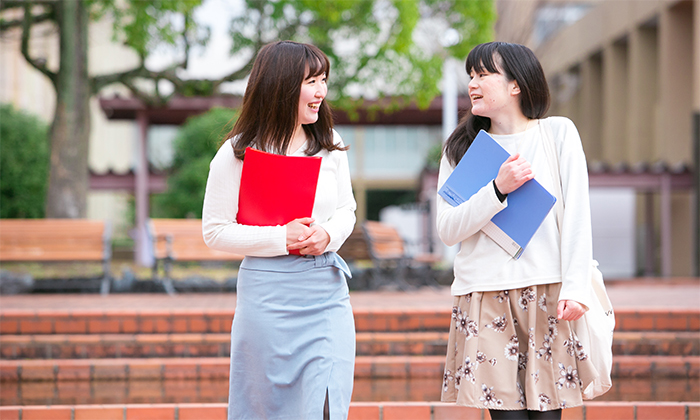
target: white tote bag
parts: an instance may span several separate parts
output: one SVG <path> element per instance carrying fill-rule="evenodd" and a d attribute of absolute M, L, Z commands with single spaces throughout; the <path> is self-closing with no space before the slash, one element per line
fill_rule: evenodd
<path fill-rule="evenodd" d="M 607 392 L 612 386 L 611 374 L 613 362 L 612 347 L 615 318 L 613 308 L 606 291 L 602 275 L 598 267 L 598 261 L 592 260 L 589 272 L 591 283 L 591 291 L 595 296 L 591 300 L 591 306 L 579 320 L 571 322 L 577 337 L 589 354 L 589 358 L 599 375 L 596 379 L 582 390 L 583 399 L 592 399 Z M 559 165 L 559 158 L 557 154 L 551 127 L 546 119 L 541 119 L 540 124 L 544 141 L 544 145 L 555 186 L 557 222 L 561 229 L 564 206 Z"/>

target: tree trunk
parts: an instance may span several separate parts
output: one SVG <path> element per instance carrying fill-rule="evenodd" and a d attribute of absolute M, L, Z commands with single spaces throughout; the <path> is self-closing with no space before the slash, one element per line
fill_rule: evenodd
<path fill-rule="evenodd" d="M 90 118 L 89 101 L 91 92 L 88 74 L 88 30 L 89 18 L 84 1 L 62 1 L 56 3 L 57 21 L 59 29 L 60 47 L 60 62 L 55 85 L 56 93 L 56 105 L 54 118 L 50 131 L 51 153 L 49 183 L 46 204 L 46 218 L 79 218 L 86 217 L 87 207 L 87 195 L 89 187 L 88 154 L 90 131 Z"/>

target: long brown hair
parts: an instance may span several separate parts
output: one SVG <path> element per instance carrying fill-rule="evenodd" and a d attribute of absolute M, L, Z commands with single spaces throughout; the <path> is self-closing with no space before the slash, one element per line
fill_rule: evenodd
<path fill-rule="evenodd" d="M 545 75 L 540 63 L 533 52 L 528 48 L 522 45 L 502 42 L 490 42 L 478 45 L 469 53 L 466 62 L 466 70 L 468 74 L 472 70 L 480 73 L 484 69 L 490 73 L 501 73 L 510 81 L 517 81 L 520 92 L 520 109 L 526 117 L 532 119 L 542 118 L 546 113 L 550 104 L 550 95 Z M 466 152 L 476 136 L 481 129 L 488 131 L 491 125 L 490 118 L 473 115 L 470 111 L 461 121 L 445 143 L 444 152 L 452 166 L 456 166 Z"/>
<path fill-rule="evenodd" d="M 315 77 L 325 73 L 327 78 L 330 71 L 330 62 L 326 55 L 315 46 L 291 41 L 280 41 L 264 45 L 257 54 L 246 88 L 239 116 L 232 130 L 227 134 L 226 139 L 233 138 L 234 155 L 239 159 L 243 160 L 246 147 L 253 146 L 266 152 L 285 155 L 298 122 L 298 107 L 302 82 L 309 77 Z M 309 140 L 305 154 L 313 155 L 324 149 L 329 151 L 338 150 L 346 150 L 333 142 L 333 126 L 332 113 L 327 101 L 323 100 L 320 107 L 317 122 L 302 126 Z"/>

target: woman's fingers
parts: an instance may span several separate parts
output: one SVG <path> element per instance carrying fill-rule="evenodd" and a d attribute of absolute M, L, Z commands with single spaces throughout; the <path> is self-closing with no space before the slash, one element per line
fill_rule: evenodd
<path fill-rule="evenodd" d="M 306 238 L 311 234 L 309 225 L 315 220 L 312 218 L 300 218 L 291 221 L 286 224 L 286 242 L 289 249 L 298 249 L 296 248 L 290 248 L 290 245 L 300 242 L 300 238 Z"/>
<path fill-rule="evenodd" d="M 509 194 L 517 189 L 529 180 L 534 178 L 534 174 L 529 163 L 522 157 L 518 153 L 509 157 L 501 166 L 495 182 L 499 191 L 504 194 Z"/>
<path fill-rule="evenodd" d="M 305 217 L 307 218 L 302 218 L 294 219 L 294 220 L 289 223 L 292 223 L 294 222 L 299 223 L 308 226 L 316 220 L 310 217 Z"/>
<path fill-rule="evenodd" d="M 306 238 L 288 246 L 288 249 L 299 249 L 301 254 L 306 255 L 320 255 L 323 253 L 330 242 L 330 237 L 326 231 L 321 226 L 315 225 L 310 228 L 308 235 Z"/>
<path fill-rule="evenodd" d="M 573 321 L 577 320 L 583 316 L 586 310 L 583 305 L 575 301 L 571 300 L 563 300 L 558 302 L 557 313 L 557 317 L 562 320 L 569 321 Z"/>

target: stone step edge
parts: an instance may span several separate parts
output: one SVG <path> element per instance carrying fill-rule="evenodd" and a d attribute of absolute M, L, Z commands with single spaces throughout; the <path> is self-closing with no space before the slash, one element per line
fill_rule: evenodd
<path fill-rule="evenodd" d="M 0 382 L 17 382 L 119 380 L 215 379 L 227 378 L 229 374 L 229 357 L 212 357 L 204 358 L 91 359 L 4 360 L 0 361 Z M 355 378 L 439 378 L 443 375 L 445 356 L 357 356 L 355 364 Z M 613 378 L 668 378 L 700 378 L 700 356 L 614 356 Z"/>
<path fill-rule="evenodd" d="M 54 317 L 77 316 L 102 316 L 117 315 L 166 316 L 174 315 L 181 316 L 204 315 L 223 316 L 232 316 L 235 312 L 233 308 L 227 309 L 192 308 L 170 309 L 125 309 L 0 309 L 0 317 L 12 316 L 17 317 L 47 316 Z M 353 307 L 354 315 L 383 315 L 446 314 L 451 314 L 452 307 L 418 307 L 414 308 L 406 307 L 392 307 L 388 305 L 384 307 L 364 308 Z M 696 315 L 700 314 L 700 308 L 676 307 L 623 307 L 614 309 L 616 315 L 655 314 L 687 314 Z"/>
<path fill-rule="evenodd" d="M 223 333 L 193 333 L 189 334 L 111 334 L 73 335 L 67 334 L 45 335 L 4 335 L 0 343 L 0 356 L 6 360 L 27 359 L 79 359 L 102 358 L 124 358 L 223 357 L 229 355 L 230 335 Z M 443 355 L 448 342 L 449 332 L 388 332 L 384 333 L 356 333 L 357 355 L 368 356 L 390 355 L 395 356 L 416 356 Z M 687 356 L 700 355 L 700 331 L 698 332 L 614 332 L 613 353 L 617 355 L 630 355 Z"/>
<path fill-rule="evenodd" d="M 230 333 L 224 333 L 109 333 L 107 334 L 40 334 L 4 335 L 0 341 L 0 345 L 36 345 L 40 346 L 47 345 L 76 344 L 74 345 L 122 344 L 161 345 L 165 343 L 182 344 L 230 344 Z M 446 344 L 450 332 L 416 331 L 409 332 L 356 332 L 356 339 L 357 343 L 374 343 L 378 342 L 397 343 L 406 343 L 432 341 Z M 700 340 L 700 331 L 614 331 L 614 340 L 625 341 L 633 341 L 650 340 L 657 341 Z"/>
<path fill-rule="evenodd" d="M 111 333 L 184 333 L 229 332 L 234 310 L 187 310 L 166 310 L 148 311 L 120 310 L 86 311 L 74 310 L 61 311 L 51 310 L 8 310 L 0 311 L 0 334 Z M 448 328 L 451 316 L 451 308 L 442 310 L 422 309 L 360 309 L 354 311 L 357 331 L 428 331 Z M 671 308 L 633 309 L 625 308 L 616 311 L 617 329 L 621 331 L 647 331 L 660 330 L 683 331 L 700 331 L 700 308 Z"/>
<path fill-rule="evenodd" d="M 231 339 L 230 333 L 154 333 L 118 334 L 59 334 L 3 335 L 0 345 L 49 345 L 72 344 L 92 345 L 99 344 L 145 344 L 143 345 L 168 343 L 185 344 L 229 344 Z M 356 342 L 400 342 L 433 341 L 447 342 L 449 332 L 417 331 L 410 332 L 356 332 Z M 662 338 L 667 336 L 653 336 Z"/>
<path fill-rule="evenodd" d="M 137 404 L 91 405 L 23 406 L 0 406 L 0 417 L 4 420 L 18 420 L 22 418 L 46 418 L 83 420 L 110 419 L 129 420 L 147 418 L 157 418 L 163 420 L 200 420 L 204 418 L 211 420 L 225 420 L 227 408 L 226 403 L 192 404 Z M 570 408 L 564 411 L 564 418 L 570 420 L 631 419 L 650 419 L 683 420 L 700 418 L 700 402 L 607 402 L 585 401 L 582 406 Z M 348 420 L 451 420 L 456 418 L 469 419 L 484 419 L 487 415 L 484 409 L 461 407 L 453 403 L 431 402 L 351 402 Z"/>

